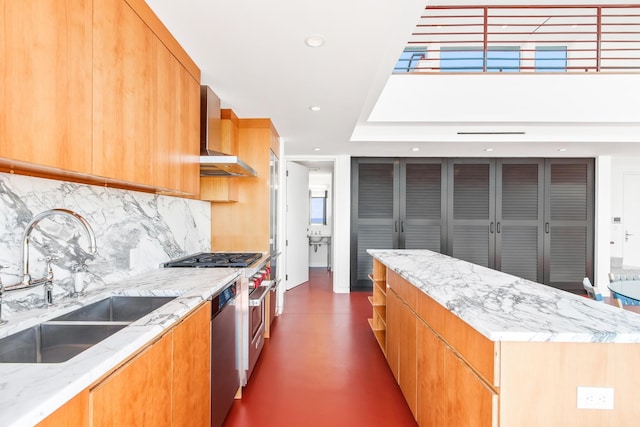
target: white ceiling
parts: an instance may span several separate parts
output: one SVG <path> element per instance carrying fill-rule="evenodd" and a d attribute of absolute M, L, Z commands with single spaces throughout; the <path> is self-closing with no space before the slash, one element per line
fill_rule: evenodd
<path fill-rule="evenodd" d="M 488 81 L 500 76 L 395 75 L 390 80 L 391 72 L 428 0 L 282 0 L 275 2 L 260 0 L 146 0 L 202 70 L 202 83 L 211 86 L 221 99 L 223 108 L 232 108 L 239 117 L 270 117 L 284 140 L 285 155 L 310 157 L 343 154 L 377 156 L 557 156 L 640 155 L 640 117 L 637 100 L 640 96 L 640 75 L 610 76 L 554 76 L 551 83 L 545 82 L 546 92 L 540 92 L 541 80 L 533 84 L 524 80 L 537 76 L 516 75 L 498 84 Z M 312 34 L 322 34 L 326 39 L 325 47 L 307 48 L 303 39 Z M 505 135 L 458 135 L 462 132 L 512 131 L 525 133 Z M 597 96 L 589 96 L 594 87 L 592 77 L 607 79 L 597 81 Z M 317 113 L 308 110 L 313 104 L 321 107 Z M 443 0 L 429 4 L 464 3 Z M 498 0 L 490 4 L 518 3 Z M 605 3 L 583 0 L 575 3 Z M 554 1 L 537 1 L 541 3 L 558 4 Z"/>

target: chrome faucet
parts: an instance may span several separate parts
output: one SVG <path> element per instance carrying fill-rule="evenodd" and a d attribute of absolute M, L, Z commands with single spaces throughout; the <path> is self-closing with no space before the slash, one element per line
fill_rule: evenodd
<path fill-rule="evenodd" d="M 65 209 L 57 208 L 42 212 L 34 217 L 27 226 L 24 231 L 22 238 L 22 257 L 21 261 L 22 271 L 22 280 L 20 284 L 14 285 L 6 288 L 6 290 L 11 290 L 20 289 L 35 285 L 52 282 L 53 275 L 51 267 L 51 256 L 47 261 L 47 276 L 41 279 L 36 280 L 32 280 L 29 268 L 29 243 L 31 234 L 33 230 L 40 221 L 50 216 L 59 215 L 67 216 L 75 221 L 85 232 L 89 241 L 89 254 L 96 254 L 96 241 L 94 233 L 91 227 L 84 217 L 75 212 Z"/>

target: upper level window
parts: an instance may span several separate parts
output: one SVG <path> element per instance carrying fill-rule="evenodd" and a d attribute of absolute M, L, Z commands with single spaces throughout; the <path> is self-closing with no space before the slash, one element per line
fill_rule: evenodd
<path fill-rule="evenodd" d="M 473 47 L 443 47 L 440 51 L 440 71 L 453 72 L 482 72 L 484 67 L 484 52 L 481 48 Z M 487 53 L 487 58 L 486 71 L 491 72 L 518 72 L 520 69 L 520 51 L 518 47 L 490 47 Z"/>
<path fill-rule="evenodd" d="M 426 59 L 426 47 L 406 47 L 400 57 L 394 68 L 394 73 L 404 73 L 413 72 L 418 64 L 420 60 Z"/>
<path fill-rule="evenodd" d="M 536 47 L 535 56 L 535 70 L 541 72 L 567 72 L 567 50 L 566 46 L 540 46 Z"/>
<path fill-rule="evenodd" d="M 520 69 L 520 52 L 519 47 L 490 47 L 487 53 L 487 72 L 518 72 Z"/>
<path fill-rule="evenodd" d="M 484 57 L 483 50 L 479 48 L 469 47 L 458 47 L 454 48 L 448 47 L 442 47 L 440 50 L 440 71 L 453 72 L 483 72 L 483 63 Z"/>

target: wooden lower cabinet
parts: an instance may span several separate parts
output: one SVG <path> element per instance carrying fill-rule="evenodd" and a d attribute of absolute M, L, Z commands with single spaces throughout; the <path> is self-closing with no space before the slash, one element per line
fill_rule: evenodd
<path fill-rule="evenodd" d="M 445 387 L 444 370 L 444 356 L 445 346 L 441 339 L 424 323 L 418 319 L 417 324 L 417 370 L 416 374 L 417 384 L 417 419 L 419 426 L 445 426 L 445 401 L 443 391 Z"/>
<path fill-rule="evenodd" d="M 87 389 L 77 395 L 53 413 L 36 425 L 36 427 L 58 427 L 62 426 L 69 427 L 85 427 L 89 426 L 89 390 Z"/>
<path fill-rule="evenodd" d="M 172 335 L 170 332 L 122 367 L 117 370 L 96 387 L 90 391 L 90 412 L 93 427 L 124 425 L 171 426 Z"/>
<path fill-rule="evenodd" d="M 497 405 L 498 395 L 492 391 L 462 359 L 449 348 L 445 346 L 444 359 L 445 421 L 445 426 L 497 426 Z"/>
<path fill-rule="evenodd" d="M 89 410 L 92 427 L 107 426 L 202 426 L 210 424 L 210 304 L 205 302 L 202 306 L 174 328 L 92 388 L 89 393 Z"/>
<path fill-rule="evenodd" d="M 206 303 L 201 308 L 182 322 L 173 332 L 173 403 L 172 426 L 210 426 L 210 416 L 211 358 L 210 333 L 211 307 L 210 303 Z"/>

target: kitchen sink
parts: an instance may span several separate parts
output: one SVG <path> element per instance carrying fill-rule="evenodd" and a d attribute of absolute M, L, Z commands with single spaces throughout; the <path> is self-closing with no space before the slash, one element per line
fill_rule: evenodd
<path fill-rule="evenodd" d="M 152 296 L 112 296 L 53 319 L 53 321 L 78 321 L 125 322 L 133 322 L 176 298 L 175 296 L 168 297 Z"/>
<path fill-rule="evenodd" d="M 86 324 L 79 322 L 62 324 L 46 322 L 0 339 L 0 363 L 59 363 L 68 360 L 127 326 L 126 324 Z"/>

